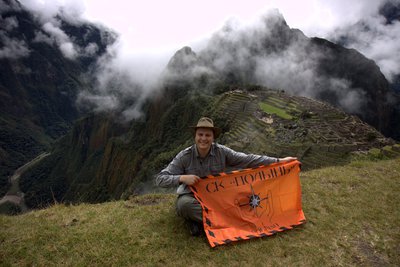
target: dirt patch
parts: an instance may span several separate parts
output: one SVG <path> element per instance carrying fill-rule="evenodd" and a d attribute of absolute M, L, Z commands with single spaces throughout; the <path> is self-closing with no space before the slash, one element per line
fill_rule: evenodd
<path fill-rule="evenodd" d="M 149 206 L 158 205 L 158 204 L 166 201 L 166 197 L 161 195 L 133 195 L 124 203 L 126 208 L 133 208 L 136 206 Z"/>
<path fill-rule="evenodd" d="M 388 266 L 389 263 L 387 258 L 383 255 L 382 255 L 377 251 L 374 248 L 370 243 L 364 240 L 359 240 L 355 242 L 355 243 L 357 250 L 359 253 L 359 255 L 355 255 L 353 258 L 356 264 L 367 264 L 373 266 Z"/>

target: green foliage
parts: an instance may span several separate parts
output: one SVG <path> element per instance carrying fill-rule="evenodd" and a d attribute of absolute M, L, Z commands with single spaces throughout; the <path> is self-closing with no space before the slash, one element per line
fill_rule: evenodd
<path fill-rule="evenodd" d="M 32 125 L 30 125 L 26 119 L 19 120 L 15 118 L 10 118 L 1 113 L 0 118 L 0 147 L 1 151 L 0 156 L 0 194 L 1 196 L 5 194 L 9 186 L 8 181 L 9 178 L 17 168 L 21 166 L 28 161 L 33 158 L 42 151 L 47 148 L 51 139 L 45 137 L 43 133 Z"/>
<path fill-rule="evenodd" d="M 400 198 L 399 192 L 400 163 L 398 159 L 375 162 L 367 161 L 357 161 L 342 167 L 331 167 L 301 173 L 303 208 L 307 221 L 305 225 L 268 237 L 234 243 L 211 249 L 204 236 L 195 238 L 190 236 L 182 219 L 176 216 L 174 205 L 176 196 L 153 194 L 133 197 L 126 201 L 119 201 L 93 205 L 89 204 L 82 204 L 74 206 L 54 205 L 47 209 L 35 211 L 14 217 L 0 216 L 0 256 L 4 266 L 47 265 L 92 266 L 225 266 L 398 266 L 400 262 L 398 247 L 400 240 L 399 210 L 398 205 Z"/>
<path fill-rule="evenodd" d="M 399 158 L 400 156 L 400 146 L 399 144 L 395 144 L 391 146 L 385 146 L 381 148 L 372 148 L 367 151 L 356 152 L 352 153 L 352 158 L 355 160 L 366 160 L 377 161 L 386 159 Z"/>
<path fill-rule="evenodd" d="M 372 132 L 368 132 L 370 133 L 367 133 L 367 141 L 372 141 L 376 139 L 377 137 L 376 133 Z"/>
<path fill-rule="evenodd" d="M 17 205 L 9 201 L 7 201 L 5 202 L 0 204 L 0 214 L 15 215 L 20 214 L 21 210 L 21 208 Z"/>
<path fill-rule="evenodd" d="M 65 173 L 54 176 L 50 175 L 59 169 L 53 167 L 57 166 L 56 158 L 52 157 L 46 157 L 38 164 L 37 164 L 32 167 L 20 177 L 20 187 L 23 192 L 25 192 L 25 201 L 28 207 L 33 208 L 44 208 L 55 202 L 59 201 L 61 202 L 68 188 L 65 179 Z"/>

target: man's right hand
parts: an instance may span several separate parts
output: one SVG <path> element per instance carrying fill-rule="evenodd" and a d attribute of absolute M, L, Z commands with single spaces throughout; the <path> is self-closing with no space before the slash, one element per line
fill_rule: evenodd
<path fill-rule="evenodd" d="M 196 183 L 200 180 L 200 177 L 199 177 L 195 175 L 181 175 L 179 179 L 180 182 L 185 184 L 188 185 L 192 185 Z"/>

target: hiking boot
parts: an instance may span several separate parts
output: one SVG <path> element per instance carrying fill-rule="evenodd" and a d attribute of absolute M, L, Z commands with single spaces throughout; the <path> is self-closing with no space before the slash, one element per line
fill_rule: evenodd
<path fill-rule="evenodd" d="M 186 223 L 189 229 L 190 234 L 193 236 L 199 236 L 201 233 L 203 229 L 202 225 L 200 223 L 190 220 L 186 220 Z"/>

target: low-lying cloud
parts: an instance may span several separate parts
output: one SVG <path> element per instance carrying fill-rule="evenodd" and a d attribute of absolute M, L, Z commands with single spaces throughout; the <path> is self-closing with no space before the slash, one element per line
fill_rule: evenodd
<path fill-rule="evenodd" d="M 400 0 L 376 0 L 372 1 L 356 0 L 327 0 L 318 2 L 322 12 L 310 13 L 310 17 L 317 16 L 301 29 L 309 36 L 318 36 L 357 50 L 369 58 L 374 60 L 388 80 L 392 82 L 394 77 L 400 74 L 400 19 L 399 15 L 400 5 Z M 387 15 L 394 15 L 391 21 L 387 21 Z M 284 10 L 290 12 L 290 9 Z"/>
<path fill-rule="evenodd" d="M 159 88 L 159 78 L 161 71 L 165 68 L 165 64 L 160 64 L 158 58 L 144 57 L 145 58 L 135 57 L 124 54 L 120 48 L 121 44 L 118 40 L 114 44 L 109 46 L 107 53 L 98 60 L 94 68 L 91 76 L 93 85 L 91 91 L 81 91 L 78 97 L 78 103 L 80 107 L 98 112 L 106 112 L 115 111 L 119 112 L 122 116 L 123 121 L 127 121 L 141 117 L 143 115 L 142 106 L 147 99 Z"/>
<path fill-rule="evenodd" d="M 382 72 L 390 82 L 394 80 L 395 76 L 400 74 L 400 20 L 396 20 L 389 23 L 385 17 L 376 10 L 376 13 L 369 17 L 360 18 L 362 19 L 355 24 L 343 26 L 335 30 L 332 34 L 333 38 L 331 39 L 337 42 L 343 42 L 345 46 L 356 49 L 368 57 L 374 60 L 380 68 Z M 399 8 L 400 6 L 400 1 L 396 1 Z"/>
<path fill-rule="evenodd" d="M 243 25 L 232 20 L 219 32 L 215 33 L 204 50 L 200 51 L 197 60 L 190 60 L 199 66 L 192 69 L 191 75 L 199 76 L 205 73 L 212 73 L 217 77 L 232 77 L 229 82 L 247 84 L 259 84 L 271 88 L 284 90 L 290 94 L 304 96 L 316 99 L 321 99 L 323 95 L 329 95 L 331 100 L 347 112 L 358 113 L 367 100 L 364 93 L 359 88 L 353 88 L 351 82 L 343 78 L 327 76 L 319 71 L 321 60 L 330 56 L 327 51 L 319 48 L 311 43 L 309 38 L 299 31 L 293 30 L 288 27 L 282 15 L 276 10 L 271 10 L 262 17 L 253 25 Z M 209 67 L 206 72 L 205 67 Z M 197 74 L 195 70 L 200 70 Z"/>
<path fill-rule="evenodd" d="M 78 26 L 88 22 L 82 16 L 84 9 L 83 1 L 71 1 L 63 3 L 56 1 L 48 1 L 24 0 L 23 3 L 24 7 L 31 11 L 34 15 L 36 20 L 40 23 L 41 29 L 35 32 L 34 42 L 44 42 L 50 45 L 56 45 L 65 57 L 72 60 L 82 56 L 92 56 L 97 52 L 98 48 L 95 43 L 91 43 L 84 47 L 79 46 L 75 40 L 62 29 L 62 22 L 64 21 L 72 25 L 76 25 Z"/>
<path fill-rule="evenodd" d="M 4 46 L 0 48 L 0 58 L 4 58 L 15 59 L 22 57 L 25 57 L 29 55 L 30 51 L 26 44 L 23 40 L 19 40 L 11 38 L 4 33 L 5 32 L 0 31 L 0 38 L 1 42 Z"/>
<path fill-rule="evenodd" d="M 8 34 L 19 26 L 18 21 L 14 16 L 8 17 L 3 18 L 3 12 L 9 11 L 3 7 L 0 11 L 0 41 L 1 45 L 0 50 L 0 58 L 16 59 L 21 57 L 25 57 L 29 55 L 30 51 L 25 41 L 16 39 L 12 37 Z"/>

